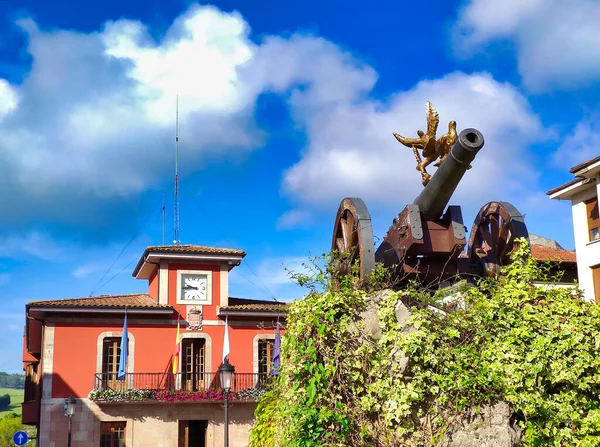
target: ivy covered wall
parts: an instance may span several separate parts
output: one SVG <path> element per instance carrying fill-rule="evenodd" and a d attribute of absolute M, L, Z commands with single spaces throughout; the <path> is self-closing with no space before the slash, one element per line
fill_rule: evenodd
<path fill-rule="evenodd" d="M 505 268 L 501 278 L 481 280 L 476 287 L 466 287 L 461 293 L 464 305 L 450 313 L 436 312 L 429 304 L 439 302 L 441 292 L 433 295 L 416 284 L 401 291 L 374 292 L 386 286 L 385 271 L 377 269 L 367 288 L 358 288 L 349 278 L 337 283 L 335 290 L 327 284 L 327 271 L 317 271 L 317 279 L 324 283 L 325 291 L 312 293 L 290 305 L 286 334 L 282 347 L 282 368 L 274 386 L 258 404 L 250 447 L 385 446 L 422 446 L 439 445 L 464 422 L 464 417 L 489 404 L 508 403 L 523 446 L 600 446 L 600 313 L 598 305 L 581 300 L 577 290 L 534 288 L 534 281 L 544 276 L 544 269 L 528 256 L 528 246 L 523 242 L 515 254 L 515 262 Z M 374 307 L 380 332 L 376 337 L 364 324 L 365 312 Z M 403 306 L 411 309 L 409 322 L 399 320 L 396 314 Z M 297 274 L 301 284 L 311 279 Z"/>

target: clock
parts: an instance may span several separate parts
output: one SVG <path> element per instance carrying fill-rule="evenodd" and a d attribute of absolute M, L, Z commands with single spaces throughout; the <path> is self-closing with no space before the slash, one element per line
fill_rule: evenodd
<path fill-rule="evenodd" d="M 209 304 L 210 300 L 209 276 L 205 273 L 181 273 L 180 278 L 180 301 L 186 303 L 198 303 Z"/>

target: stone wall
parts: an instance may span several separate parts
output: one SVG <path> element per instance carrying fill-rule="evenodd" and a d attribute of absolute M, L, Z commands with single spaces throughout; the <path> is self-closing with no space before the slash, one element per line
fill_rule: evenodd
<path fill-rule="evenodd" d="M 505 402 L 498 402 L 493 405 L 466 412 L 461 419 L 456 420 L 446 433 L 441 441 L 441 447 L 519 447 L 521 434 L 519 427 L 513 422 L 513 413 L 509 405 Z M 378 304 L 392 292 L 388 289 L 376 293 L 365 311 L 361 314 L 363 330 L 378 341 L 383 335 L 378 314 Z M 412 313 L 408 305 L 402 301 L 398 301 L 395 310 L 396 320 L 403 332 L 410 332 L 415 329 L 408 324 Z M 401 352 L 397 352 L 395 360 L 400 371 L 404 372 L 411 360 Z M 449 308 L 453 307 L 452 301 L 448 300 L 445 305 Z M 460 294 L 452 299 L 460 300 Z M 421 423 L 426 426 L 426 420 Z M 447 313 L 439 309 L 438 312 Z"/>
<path fill-rule="evenodd" d="M 97 404 L 87 399 L 77 399 L 76 411 L 72 420 L 72 447 L 96 446 L 100 444 L 100 422 L 126 421 L 126 446 L 131 447 L 178 447 L 179 420 L 207 420 L 206 447 L 221 447 L 224 443 L 224 411 L 220 403 L 145 403 Z M 39 447 L 59 447 L 67 444 L 68 428 L 68 419 L 64 414 L 64 399 L 43 399 L 41 406 L 41 414 L 39 436 Z M 249 441 L 249 433 L 253 423 L 256 404 L 252 402 L 235 402 L 230 404 L 229 413 L 229 447 L 246 447 Z"/>

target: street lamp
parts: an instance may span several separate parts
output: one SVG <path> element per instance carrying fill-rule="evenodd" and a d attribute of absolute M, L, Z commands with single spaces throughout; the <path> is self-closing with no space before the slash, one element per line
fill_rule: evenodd
<path fill-rule="evenodd" d="M 72 417 L 75 412 L 76 405 L 76 401 L 74 397 L 70 394 L 69 398 L 65 399 L 64 406 L 64 413 L 66 417 L 67 415 L 69 419 L 68 434 L 68 447 L 71 447 L 71 437 Z"/>
<path fill-rule="evenodd" d="M 225 417 L 224 426 L 224 447 L 229 447 L 228 436 L 228 397 L 232 384 L 233 376 L 235 369 L 229 362 L 227 357 L 224 362 L 219 366 L 218 370 L 220 378 L 220 382 L 222 387 L 224 391 L 224 413 Z"/>

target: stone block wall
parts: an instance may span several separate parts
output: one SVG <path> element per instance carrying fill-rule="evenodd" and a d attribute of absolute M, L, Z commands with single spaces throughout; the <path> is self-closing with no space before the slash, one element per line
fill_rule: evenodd
<path fill-rule="evenodd" d="M 179 420 L 207 420 L 206 447 L 219 447 L 223 445 L 224 429 L 224 411 L 220 403 L 141 403 L 97 404 L 87 399 L 77 399 L 76 411 L 72 419 L 72 447 L 99 446 L 101 422 L 126 421 L 126 447 L 178 447 Z M 64 399 L 43 399 L 41 406 L 41 413 L 39 433 L 39 447 L 59 447 L 67 444 L 68 428 L 68 418 L 64 414 Z M 249 441 L 249 433 L 253 423 L 256 404 L 252 402 L 235 402 L 230 404 L 229 413 L 229 441 L 231 447 L 246 447 Z"/>

